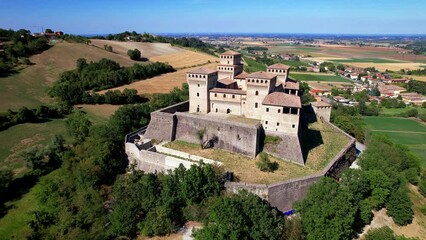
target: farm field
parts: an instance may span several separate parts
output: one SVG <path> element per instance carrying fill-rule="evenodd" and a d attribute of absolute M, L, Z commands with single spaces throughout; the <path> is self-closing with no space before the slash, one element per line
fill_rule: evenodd
<path fill-rule="evenodd" d="M 306 63 L 301 61 L 295 61 L 283 60 L 278 61 L 286 65 L 293 67 L 305 66 L 309 66 L 310 65 Z"/>
<path fill-rule="evenodd" d="M 186 72 L 200 67 L 195 67 L 193 68 L 185 69 L 170 73 L 164 74 L 148 79 L 131 83 L 131 84 L 122 86 L 108 90 L 118 90 L 122 91 L 126 88 L 132 89 L 136 89 L 138 92 L 138 94 L 169 93 L 173 88 L 177 87 L 180 88 L 182 84 L 186 82 Z M 205 67 L 215 69 L 218 63 L 211 63 L 202 67 Z M 105 90 L 98 93 L 103 93 L 107 91 Z"/>
<path fill-rule="evenodd" d="M 426 113 L 426 108 L 416 107 L 408 107 L 406 108 L 381 108 L 381 110 L 379 114 L 382 116 L 394 117 L 398 117 L 398 113 L 399 114 L 403 113 L 411 109 L 416 109 L 420 115 Z"/>
<path fill-rule="evenodd" d="M 347 138 L 327 125 L 317 122 L 309 125 L 309 129 L 314 132 L 319 131 L 321 136 L 321 140 L 317 137 L 309 135 L 307 146 L 311 148 L 308 153 L 305 167 L 270 156 L 269 157 L 271 161 L 277 161 L 280 168 L 272 173 L 262 172 L 256 166 L 256 160 L 234 153 L 219 149 L 201 149 L 199 144 L 194 144 L 181 141 L 174 141 L 167 144 L 166 146 L 177 150 L 219 161 L 223 163 L 226 170 L 232 171 L 239 180 L 243 182 L 268 184 L 286 180 L 293 178 L 305 176 L 316 173 L 322 170 L 329 162 L 348 142 Z M 323 143 L 318 145 L 318 140 Z"/>
<path fill-rule="evenodd" d="M 115 112 L 121 105 L 102 104 L 103 105 L 93 104 L 95 105 L 87 104 L 81 104 L 79 105 L 75 105 L 75 109 L 76 108 L 80 109 L 87 113 L 88 116 L 90 120 L 94 123 L 106 123 L 111 115 L 113 115 Z"/>
<path fill-rule="evenodd" d="M 373 134 L 378 133 L 387 135 L 393 140 L 397 143 L 406 145 L 408 147 L 416 154 L 423 159 L 423 164 L 426 165 L 426 154 L 424 149 L 426 149 L 426 125 L 411 119 L 390 117 L 365 117 L 364 119 L 366 123 L 368 128 L 371 130 Z"/>
<path fill-rule="evenodd" d="M 60 134 L 66 137 L 65 120 L 62 119 L 58 120 L 54 120 L 43 123 L 28 123 L 16 125 L 0 132 L 0 169 L 10 168 L 14 171 L 15 175 L 19 175 L 25 172 L 27 168 L 24 161 L 19 156 L 20 152 L 30 147 L 41 144 L 43 145 L 48 143 L 55 134 Z"/>
<path fill-rule="evenodd" d="M 40 104 L 51 101 L 49 97 L 47 97 L 46 90 L 49 84 L 56 80 L 60 73 L 64 71 L 74 69 L 77 58 L 85 58 L 89 61 L 96 61 L 105 58 L 109 58 L 125 66 L 131 66 L 136 62 L 113 53 L 91 46 L 83 44 L 61 42 L 56 44 L 46 51 L 40 54 L 32 56 L 30 60 L 34 65 L 29 66 L 17 73 L 7 77 L 1 78 L 0 91 L 0 112 L 4 112 L 8 109 L 17 109 L 23 106 L 30 107 L 34 107 Z"/>
<path fill-rule="evenodd" d="M 130 49 L 134 49 L 136 48 L 140 50 L 142 57 L 145 57 L 152 61 L 166 62 L 173 66 L 176 69 L 185 68 L 190 67 L 195 65 L 206 64 L 210 61 L 210 62 L 214 62 L 218 61 L 218 58 L 214 56 L 199 52 L 192 51 L 177 47 L 172 46 L 167 43 L 155 43 L 133 42 L 121 42 L 117 41 L 105 40 L 92 39 L 92 44 L 98 47 L 103 49 L 103 45 L 109 45 L 113 47 L 113 51 L 119 55 L 123 57 L 128 58 L 127 51 Z"/>
<path fill-rule="evenodd" d="M 375 63 L 400 63 L 400 61 L 393 60 L 389 59 L 379 58 L 352 58 L 348 59 L 331 59 L 328 61 L 344 63 L 358 62 Z"/>
<path fill-rule="evenodd" d="M 300 81 L 313 81 L 332 82 L 345 82 L 352 83 L 352 81 L 346 78 L 334 75 L 314 74 L 305 74 L 291 73 L 290 71 L 290 77 Z"/>

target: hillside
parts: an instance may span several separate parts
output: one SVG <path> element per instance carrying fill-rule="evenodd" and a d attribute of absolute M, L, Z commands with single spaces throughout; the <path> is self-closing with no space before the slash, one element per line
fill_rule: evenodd
<path fill-rule="evenodd" d="M 16 109 L 23 106 L 32 107 L 44 102 L 48 102 L 50 100 L 46 95 L 45 91 L 48 85 L 57 78 L 61 72 L 75 68 L 75 63 L 78 58 L 85 58 L 89 61 L 95 61 L 104 58 L 109 58 L 120 63 L 121 65 L 128 66 L 133 65 L 135 62 L 126 57 L 116 54 L 91 46 L 75 43 L 64 43 L 56 43 L 52 48 L 40 54 L 32 56 L 29 60 L 34 64 L 27 67 L 16 74 L 0 79 L 2 83 L 0 86 L 0 113 L 9 109 Z"/>

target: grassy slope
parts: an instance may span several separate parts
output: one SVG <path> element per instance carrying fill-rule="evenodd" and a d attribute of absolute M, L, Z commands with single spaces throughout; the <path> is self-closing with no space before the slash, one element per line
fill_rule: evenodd
<path fill-rule="evenodd" d="M 245 69 L 246 71 L 252 73 L 250 72 L 262 71 L 266 71 L 266 65 L 262 63 L 259 63 L 254 60 L 253 59 L 248 57 L 245 57 L 243 58 L 244 62 L 248 65 L 245 65 Z"/>
<path fill-rule="evenodd" d="M 426 125 L 411 119 L 398 118 L 386 117 L 365 117 L 364 119 L 366 123 L 368 128 L 374 131 L 373 134 L 376 133 L 386 134 L 387 135 L 396 142 L 400 144 L 404 144 L 410 148 L 413 152 L 423 159 L 423 163 L 426 167 Z M 388 131 L 404 131 L 402 132 L 386 132 Z"/>
<path fill-rule="evenodd" d="M 29 66 L 18 73 L 4 78 L 0 78 L 0 113 L 9 109 L 16 109 L 23 106 L 33 107 L 50 100 L 45 92 L 48 85 L 56 79 L 63 71 L 75 68 L 75 63 L 78 58 L 85 58 L 89 61 L 95 61 L 104 58 L 109 58 L 118 62 L 123 65 L 129 66 L 134 64 L 135 62 L 117 54 L 111 53 L 101 49 L 83 44 L 71 43 L 57 43 L 48 50 L 40 54 L 32 56 L 30 59 L 34 65 Z"/>
<path fill-rule="evenodd" d="M 30 123 L 20 124 L 0 132 L 0 168 L 9 168 L 14 169 L 15 173 L 19 174 L 25 172 L 26 170 L 25 162 L 19 157 L 19 153 L 29 147 L 41 144 L 45 144 L 49 142 L 52 137 L 57 134 L 61 134 L 65 136 L 65 120 L 53 120 L 53 121 L 42 123 Z"/>
<path fill-rule="evenodd" d="M 291 77 L 300 81 L 316 81 L 335 82 L 353 82 L 348 79 L 338 76 L 333 75 L 315 74 L 304 74 L 290 73 L 290 75 Z"/>

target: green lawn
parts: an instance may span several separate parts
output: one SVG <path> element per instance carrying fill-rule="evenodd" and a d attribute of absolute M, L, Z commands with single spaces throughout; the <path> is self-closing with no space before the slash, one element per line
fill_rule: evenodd
<path fill-rule="evenodd" d="M 389 59 L 375 58 L 353 58 L 349 59 L 332 59 L 328 61 L 337 62 L 345 63 L 358 62 L 375 63 L 399 63 L 402 61 L 393 60 Z"/>
<path fill-rule="evenodd" d="M 290 73 L 290 77 L 300 81 L 315 81 L 334 82 L 352 82 L 351 80 L 338 76 L 333 75 L 315 74 L 304 74 Z"/>
<path fill-rule="evenodd" d="M 417 110 L 419 114 L 423 114 L 426 113 L 426 108 L 414 107 L 409 107 L 407 108 L 382 108 L 380 112 L 381 117 L 382 116 L 393 117 L 398 117 L 398 115 L 407 111 L 411 109 L 417 109 Z"/>
<path fill-rule="evenodd" d="M 307 66 L 308 66 L 310 65 L 306 63 L 301 61 L 295 61 L 283 60 L 279 60 L 279 62 L 292 67 Z"/>
<path fill-rule="evenodd" d="M 246 71 L 252 73 L 252 72 L 261 71 L 266 71 L 266 65 L 258 62 L 253 59 L 246 57 L 243 58 L 244 62 L 248 65 L 244 66 L 244 67 Z"/>
<path fill-rule="evenodd" d="M 390 117 L 365 117 L 364 119 L 368 127 L 372 132 L 374 134 L 378 133 L 387 135 L 394 141 L 397 143 L 406 145 L 414 153 L 423 159 L 423 163 L 426 167 L 426 125 L 411 119 L 400 118 Z"/>
<path fill-rule="evenodd" d="M 61 119 L 62 120 L 55 120 L 43 123 L 28 123 L 16 125 L 0 132 L 0 168 L 9 168 L 14 170 L 17 175 L 21 174 L 25 172 L 26 168 L 25 164 L 19 156 L 20 152 L 27 148 L 35 145 L 48 143 L 53 136 L 57 134 L 62 134 L 65 138 L 65 120 Z"/>

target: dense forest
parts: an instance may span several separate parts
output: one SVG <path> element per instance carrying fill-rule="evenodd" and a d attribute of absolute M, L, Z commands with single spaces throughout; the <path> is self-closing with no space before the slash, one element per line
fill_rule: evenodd
<path fill-rule="evenodd" d="M 31 64 L 28 58 L 30 56 L 41 52 L 48 49 L 50 47 L 46 38 L 42 36 L 38 37 L 35 37 L 31 35 L 30 31 L 23 29 L 17 31 L 11 30 L 0 29 L 0 42 L 3 49 L 2 51 L 0 47 L 0 77 L 8 74 L 14 71 L 12 69 L 20 64 L 30 65 Z"/>
<path fill-rule="evenodd" d="M 111 100 L 111 102 L 107 102 L 108 95 L 102 99 L 98 97 L 99 95 L 89 93 L 88 91 L 96 91 L 115 87 L 130 83 L 137 80 L 141 80 L 153 77 L 161 74 L 175 71 L 172 66 L 161 62 L 157 62 L 146 64 L 135 64 L 131 67 L 122 67 L 117 63 L 108 59 L 101 59 L 100 61 L 87 63 L 86 59 L 77 59 L 77 68 L 74 70 L 67 71 L 61 74 L 58 79 L 49 90 L 50 96 L 55 97 L 66 103 L 71 105 L 81 103 L 112 103 L 117 104 L 123 102 L 120 100 Z M 136 96 L 130 92 L 126 92 L 123 98 L 128 99 Z M 129 104 L 134 102 L 128 101 Z"/>

